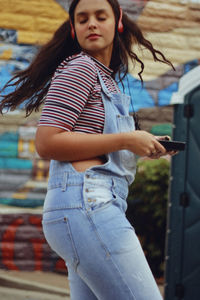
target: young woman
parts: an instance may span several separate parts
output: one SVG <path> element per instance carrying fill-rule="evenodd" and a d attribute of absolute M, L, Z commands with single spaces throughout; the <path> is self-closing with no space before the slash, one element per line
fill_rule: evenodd
<path fill-rule="evenodd" d="M 154 136 L 144 131 L 135 130 L 136 125 L 129 113 L 129 97 L 121 93 L 114 79 L 117 72 L 120 79 L 127 74 L 129 58 L 141 64 L 140 78 L 144 67 L 143 63 L 132 50 L 133 42 L 143 46 L 152 53 L 154 60 L 170 64 L 163 54 L 155 49 L 149 41 L 145 39 L 137 25 L 124 14 L 116 0 L 73 0 L 69 12 L 70 18 L 59 28 L 50 42 L 44 46 L 28 69 L 18 73 L 8 85 L 13 85 L 17 88 L 12 94 L 5 96 L 1 104 L 1 113 L 4 108 L 14 109 L 22 102 L 26 100 L 26 109 L 27 115 L 44 103 L 43 109 L 36 136 L 36 148 L 41 157 L 51 159 L 48 189 L 44 205 L 43 226 L 45 236 L 52 249 L 65 260 L 69 274 L 71 300 L 89 300 L 94 299 L 109 300 L 113 299 L 124 300 L 160 300 L 161 296 L 134 231 L 125 216 L 127 205 L 128 186 L 133 182 L 136 169 L 136 155 L 158 158 L 167 153 Z"/>

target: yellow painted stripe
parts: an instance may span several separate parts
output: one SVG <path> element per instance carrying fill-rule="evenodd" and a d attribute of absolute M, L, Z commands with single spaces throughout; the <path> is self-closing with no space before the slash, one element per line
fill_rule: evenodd
<path fill-rule="evenodd" d="M 36 179 L 38 181 L 44 180 L 44 172 L 42 170 L 38 170 L 36 174 L 35 180 Z"/>
<path fill-rule="evenodd" d="M 41 160 L 40 159 L 37 163 L 37 167 L 41 169 L 43 169 L 45 165 L 43 161 Z"/>
<path fill-rule="evenodd" d="M 23 140 L 19 139 L 18 142 L 18 153 L 23 152 Z"/>
<path fill-rule="evenodd" d="M 12 198 L 17 199 L 18 199 L 22 200 L 27 199 L 28 195 L 27 194 L 29 193 L 25 193 L 21 192 L 23 193 L 19 192 L 14 193 L 12 196 Z"/>
<path fill-rule="evenodd" d="M 18 44 L 23 43 L 31 45 L 42 45 L 49 41 L 52 38 L 53 34 L 54 33 L 36 32 L 29 31 L 23 30 L 19 30 L 18 33 Z"/>
<path fill-rule="evenodd" d="M 0 59 L 6 60 L 10 60 L 12 57 L 12 53 L 13 55 L 12 49 L 6 49 L 8 50 L 4 50 L 0 55 Z"/>
<path fill-rule="evenodd" d="M 40 161 L 37 161 L 36 174 L 36 180 L 40 181 L 43 180 L 44 180 L 44 168 L 45 166 L 43 161 L 42 160 L 38 160 Z"/>
<path fill-rule="evenodd" d="M 35 151 L 35 145 L 34 140 L 30 140 L 29 143 L 29 149 L 30 153 L 34 153 Z"/>

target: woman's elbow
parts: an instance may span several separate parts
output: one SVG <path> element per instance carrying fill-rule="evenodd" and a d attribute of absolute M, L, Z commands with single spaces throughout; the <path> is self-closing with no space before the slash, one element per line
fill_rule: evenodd
<path fill-rule="evenodd" d="M 41 130 L 37 130 L 35 140 L 35 144 L 36 150 L 39 156 L 43 159 L 50 159 L 49 147 L 47 139 L 48 135 L 43 133 Z"/>
<path fill-rule="evenodd" d="M 45 142 L 39 141 L 36 138 L 35 145 L 37 154 L 43 159 L 50 159 L 49 154 L 49 153 L 46 146 L 45 147 Z"/>

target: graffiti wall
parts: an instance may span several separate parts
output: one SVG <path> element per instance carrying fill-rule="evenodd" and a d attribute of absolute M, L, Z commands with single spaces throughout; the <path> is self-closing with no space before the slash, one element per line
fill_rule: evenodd
<path fill-rule="evenodd" d="M 0 241 L 1 239 L 0 248 L 0 268 L 12 270 L 28 270 L 30 271 L 37 270 L 50 271 L 48 270 L 59 271 L 66 270 L 65 263 L 54 254 L 51 250 L 47 244 L 43 235 L 41 224 L 41 214 L 23 212 L 20 214 L 16 213 L 0 214 Z"/>
<path fill-rule="evenodd" d="M 46 270 L 65 269 L 64 264 L 49 248 L 44 239 L 41 228 L 41 219 L 42 207 L 46 191 L 49 162 L 40 159 L 35 150 L 34 139 L 39 113 L 33 113 L 28 119 L 24 118 L 23 104 L 18 110 L 0 117 L 0 222 L 1 226 L 0 233 L 0 268 L 15 269 L 25 269 L 32 270 L 37 269 Z M 140 51 L 133 45 L 135 51 L 144 62 L 145 66 L 143 74 L 144 84 L 143 89 L 138 79 L 139 65 L 134 66 L 130 63 L 129 75 L 124 79 L 125 92 L 131 95 L 132 103 L 131 110 L 139 111 L 143 108 L 148 107 L 154 108 L 169 105 L 173 93 L 178 90 L 178 82 L 181 77 L 199 64 L 200 60 L 200 0 L 119 0 L 120 4 L 123 9 L 141 28 L 146 36 L 153 44 L 156 49 L 161 50 L 166 57 L 171 60 L 176 69 L 174 72 L 171 67 L 158 63 L 154 63 L 153 59 L 147 51 Z M 68 16 L 69 0 L 20 0 L 6 1 L 0 0 L 0 91 L 15 71 L 22 70 L 28 66 L 34 57 L 38 48 L 50 38 L 55 30 Z M 5 91 L 10 92 L 11 88 Z"/>
<path fill-rule="evenodd" d="M 1 226 L 0 233 L 0 268 L 19 270 L 66 270 L 64 263 L 50 249 L 45 241 L 42 231 L 41 222 L 42 207 L 46 191 L 49 162 L 40 159 L 35 150 L 34 139 L 38 117 L 40 115 L 35 113 L 27 119 L 24 117 L 23 106 L 17 111 L 0 117 L 0 222 Z M 0 0 L 0 90 L 10 78 L 15 71 L 22 70 L 28 66 L 34 57 L 39 46 L 48 40 L 59 25 L 67 18 L 68 14 L 59 4 L 52 0 L 28 1 L 23 0 L 5 1 Z M 13 91 L 11 88 L 5 92 Z"/>

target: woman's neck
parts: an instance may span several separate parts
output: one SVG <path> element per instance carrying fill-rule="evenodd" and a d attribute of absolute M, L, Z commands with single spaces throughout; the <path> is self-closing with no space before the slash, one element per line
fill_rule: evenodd
<path fill-rule="evenodd" d="M 109 51 L 96 52 L 84 51 L 94 58 L 103 64 L 107 67 L 109 68 L 110 66 L 111 59 L 112 53 L 111 51 L 107 52 Z M 105 53 L 106 52 L 108 53 Z"/>

